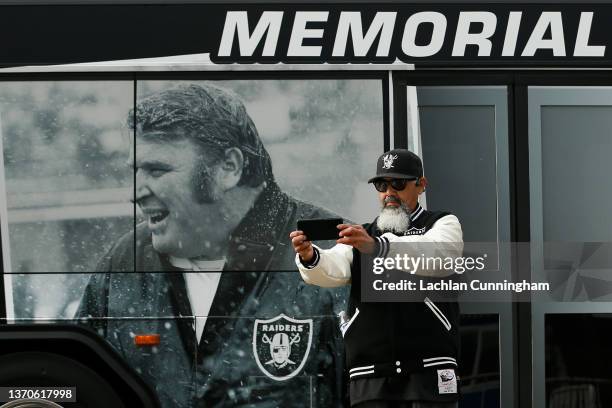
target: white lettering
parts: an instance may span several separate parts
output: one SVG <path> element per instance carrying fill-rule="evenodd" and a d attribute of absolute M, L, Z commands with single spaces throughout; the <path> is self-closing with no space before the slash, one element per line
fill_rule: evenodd
<path fill-rule="evenodd" d="M 543 12 L 534 29 L 523 51 L 521 56 L 533 57 L 538 49 L 552 49 L 554 56 L 565 56 L 566 54 L 563 27 L 561 12 Z M 543 38 L 549 26 L 551 29 L 551 39 L 546 39 Z"/>
<path fill-rule="evenodd" d="M 382 267 L 384 259 L 385 258 L 377 257 L 373 259 L 373 273 L 376 274 L 381 274 L 384 272 L 384 268 Z"/>
<path fill-rule="evenodd" d="M 580 18 L 574 52 L 574 56 L 583 57 L 604 57 L 606 46 L 598 45 L 588 45 L 593 17 L 593 12 L 582 12 Z"/>
<path fill-rule="evenodd" d="M 269 11 L 263 12 L 252 34 L 249 34 L 249 27 L 247 11 L 231 11 L 227 13 L 221 41 L 218 54 L 220 56 L 230 56 L 235 36 L 237 32 L 240 56 L 252 56 L 255 50 L 260 43 L 265 33 L 267 33 L 262 54 L 262 56 L 274 56 L 279 36 L 283 15 L 283 11 Z"/>
<path fill-rule="evenodd" d="M 410 272 L 412 274 L 414 274 L 420 269 L 421 261 L 422 258 L 418 257 L 411 257 L 410 259 L 412 264 L 412 268 Z"/>
<path fill-rule="evenodd" d="M 277 331 L 302 332 L 303 330 L 303 325 L 294 325 L 272 324 L 263 324 L 261 330 L 265 332 L 273 331 Z"/>
<path fill-rule="evenodd" d="M 308 22 L 327 22 L 329 12 L 296 12 L 296 13 L 287 53 L 287 56 L 292 57 L 310 56 L 315 57 L 320 56 L 322 47 L 320 46 L 303 46 L 303 40 L 309 38 L 323 38 L 324 29 L 307 29 L 306 27 Z"/>
<path fill-rule="evenodd" d="M 497 23 L 497 19 L 496 15 L 490 12 L 461 12 L 459 15 L 458 25 L 452 52 L 452 56 L 464 56 L 467 45 L 471 44 L 478 46 L 478 56 L 491 56 L 492 43 L 489 38 L 494 34 Z M 482 23 L 483 27 L 481 33 L 470 33 L 470 28 L 473 23 Z"/>
<path fill-rule="evenodd" d="M 366 56 L 379 32 L 380 37 L 377 49 L 376 56 L 381 57 L 388 56 L 391 43 L 396 16 L 397 12 L 377 12 L 365 36 L 363 33 L 362 21 L 360 12 L 342 12 L 339 19 L 337 32 L 332 53 L 333 56 L 344 56 L 346 51 L 346 46 L 348 42 L 348 35 L 350 30 L 353 45 L 354 55 L 358 57 Z"/>
<path fill-rule="evenodd" d="M 509 15 L 507 28 L 502 51 L 502 56 L 514 56 L 519 32 L 520 25 L 522 17 L 522 12 L 512 11 Z"/>
<path fill-rule="evenodd" d="M 446 18 L 443 14 L 436 12 L 420 12 L 412 15 L 407 20 L 404 31 L 402 41 L 402 50 L 407 56 L 416 57 L 426 57 L 431 56 L 439 52 L 443 45 L 447 24 Z M 429 23 L 433 24 L 433 29 L 431 38 L 429 44 L 421 45 L 416 45 L 416 36 L 419 28 L 422 23 Z"/>

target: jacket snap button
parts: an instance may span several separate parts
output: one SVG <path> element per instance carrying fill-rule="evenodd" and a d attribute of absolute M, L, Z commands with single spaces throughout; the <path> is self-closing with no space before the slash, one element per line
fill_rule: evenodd
<path fill-rule="evenodd" d="M 398 374 L 401 373 L 401 368 L 397 368 L 396 371 Z"/>
<path fill-rule="evenodd" d="M 396 363 L 396 366 L 400 366 L 401 362 L 400 364 L 400 361 L 396 361 L 395 365 Z"/>

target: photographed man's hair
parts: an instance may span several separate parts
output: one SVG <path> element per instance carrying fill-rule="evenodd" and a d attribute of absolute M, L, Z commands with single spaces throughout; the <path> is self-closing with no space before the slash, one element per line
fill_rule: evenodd
<path fill-rule="evenodd" d="M 194 141 L 202 146 L 207 155 L 217 160 L 222 158 L 226 149 L 235 147 L 242 151 L 245 161 L 242 176 L 238 184 L 253 187 L 259 186 L 263 181 L 273 181 L 271 160 L 258 134 L 257 130 L 244 105 L 236 94 L 205 83 L 200 85 L 186 85 L 153 94 L 139 101 L 136 106 L 136 118 L 132 109 L 128 116 L 128 126 L 135 131 L 138 137 L 148 134 L 152 137 L 168 140 L 175 138 L 186 138 Z"/>

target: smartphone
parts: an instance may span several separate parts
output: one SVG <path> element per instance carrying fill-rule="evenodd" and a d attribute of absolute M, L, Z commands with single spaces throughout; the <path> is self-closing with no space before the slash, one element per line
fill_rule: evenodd
<path fill-rule="evenodd" d="M 343 218 L 329 218 L 327 219 L 298 220 L 297 225 L 298 230 L 303 231 L 309 241 L 322 240 L 335 240 L 339 238 L 339 231 L 336 225 L 343 224 Z"/>

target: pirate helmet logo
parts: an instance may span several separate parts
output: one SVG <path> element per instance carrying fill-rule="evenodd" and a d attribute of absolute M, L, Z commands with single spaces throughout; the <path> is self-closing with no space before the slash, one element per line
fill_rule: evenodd
<path fill-rule="evenodd" d="M 453 374 L 452 370 L 442 370 L 440 373 L 440 378 L 442 382 L 447 382 L 453 379 L 454 377 L 454 372 Z"/>
<path fill-rule="evenodd" d="M 394 155 L 388 154 L 384 156 L 383 157 L 383 166 L 381 166 L 385 169 L 391 169 L 393 166 L 394 168 L 393 163 L 398 157 L 398 155 Z"/>
<path fill-rule="evenodd" d="M 253 354 L 260 370 L 267 376 L 278 381 L 288 380 L 298 374 L 305 364 L 311 347 L 313 319 L 301 320 L 293 319 L 282 314 L 269 320 L 262 320 L 256 319 L 253 331 Z"/>

